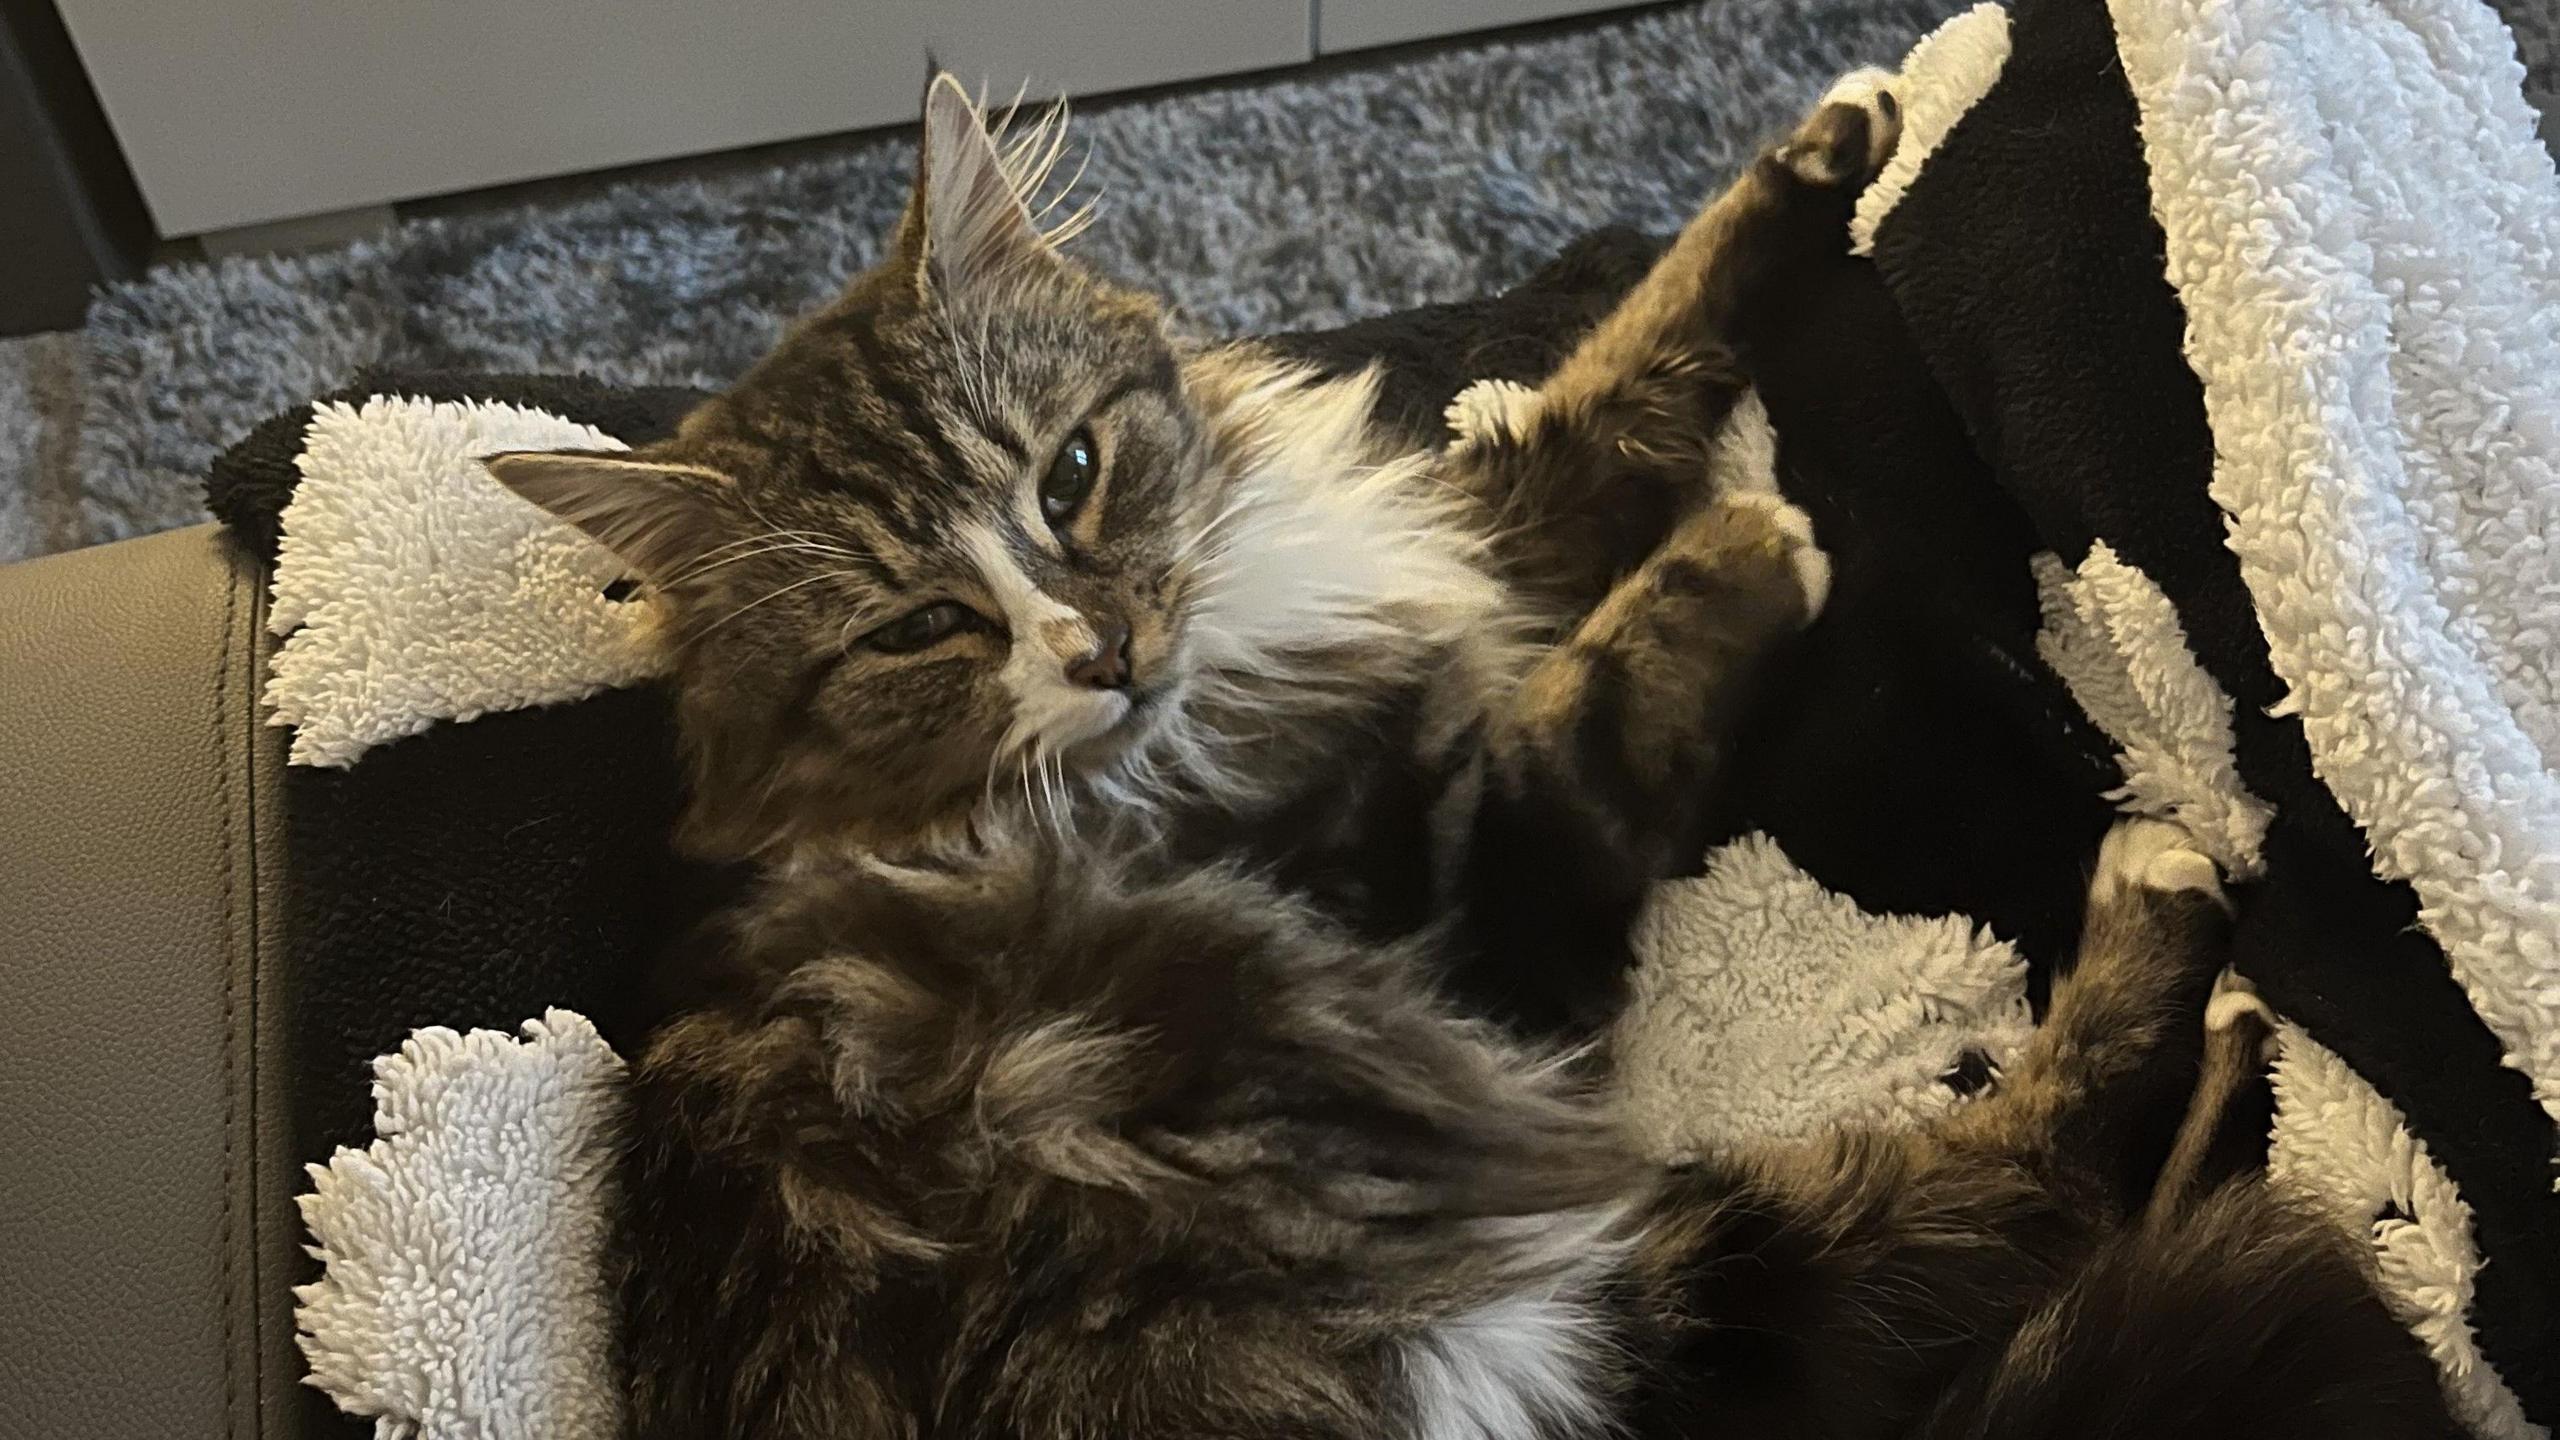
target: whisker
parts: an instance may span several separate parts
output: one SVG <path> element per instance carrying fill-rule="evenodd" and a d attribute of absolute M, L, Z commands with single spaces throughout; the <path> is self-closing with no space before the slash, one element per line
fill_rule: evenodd
<path fill-rule="evenodd" d="M 1048 764 L 1049 756 L 1044 742 L 1035 746 L 1029 760 L 1028 772 L 1034 783 L 1038 799 L 1033 812 L 1034 821 L 1053 837 L 1061 833 L 1056 794 L 1051 786 Z"/>
<path fill-rule="evenodd" d="M 745 613 L 774 599 L 810 585 L 830 580 L 858 578 L 852 571 L 828 571 L 806 577 L 779 587 L 734 610 L 694 632 L 694 638 L 698 638 L 734 620 Z"/>
<path fill-rule="evenodd" d="M 714 555 L 723 551 L 768 540 L 790 539 L 817 542 L 830 542 L 838 538 L 819 531 L 769 527 L 765 531 L 729 541 L 705 551 L 705 555 Z"/>
<path fill-rule="evenodd" d="M 1219 529 L 1241 515 L 1251 504 L 1249 498 L 1240 498 L 1200 528 L 1177 549 L 1171 558 L 1172 563 L 1179 564 L 1201 545 L 1217 533 Z"/>
<path fill-rule="evenodd" d="M 1061 839 L 1073 834 L 1072 796 L 1065 777 L 1063 756 L 1055 751 L 1050 753 L 1047 767 L 1053 786 L 1053 813 L 1056 818 L 1056 832 Z"/>
<path fill-rule="evenodd" d="M 722 558 L 704 561 L 669 576 L 662 584 L 680 585 L 732 564 L 780 553 L 809 553 L 832 559 L 867 563 L 871 557 L 839 547 L 822 546 L 798 542 L 781 542 L 750 550 L 740 551 Z"/>

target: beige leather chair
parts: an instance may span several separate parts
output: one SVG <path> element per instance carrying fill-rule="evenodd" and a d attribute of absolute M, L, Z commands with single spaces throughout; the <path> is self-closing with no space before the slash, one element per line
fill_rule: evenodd
<path fill-rule="evenodd" d="M 254 701 L 265 675 L 264 576 L 211 525 L 0 569 L 0 924 L 0 1440 L 65 1440 L 69 1437 L 276 1437 L 298 1435 L 307 1403 L 292 1339 L 290 1287 L 304 1264 L 293 1201 L 297 1152 L 286 1123 L 281 954 L 280 732 L 259 726 Z"/>

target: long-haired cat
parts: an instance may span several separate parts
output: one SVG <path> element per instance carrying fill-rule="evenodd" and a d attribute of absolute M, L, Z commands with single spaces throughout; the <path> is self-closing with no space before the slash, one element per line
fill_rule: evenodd
<path fill-rule="evenodd" d="M 1827 571 L 1802 515 L 1770 498 L 1722 496 L 1708 458 L 1713 435 L 1744 384 L 1732 321 L 1757 272 L 1800 247 L 1839 244 L 1850 199 L 1897 134 L 1889 94 L 1829 106 L 1694 221 L 1643 283 L 1538 390 L 1496 397 L 1453 451 L 1378 424 L 1372 375 L 1325 379 L 1245 345 L 1180 349 L 1155 301 L 1068 261 L 1032 217 L 1055 137 L 1043 129 L 1003 149 L 947 77 L 929 87 L 916 193 L 885 259 L 665 442 L 631 453 L 513 453 L 489 462 L 504 483 L 589 531 L 644 576 L 664 618 L 692 784 L 685 839 L 700 854 L 774 862 L 851 846 L 882 854 L 926 851 L 1026 812 L 1082 832 L 1115 825 L 1194 858 L 1251 856 L 1375 936 L 1401 934 L 1453 915 L 1479 1003 L 1538 1030 L 1590 1025 L 1611 1011 L 1610 966 L 1596 959 L 1562 986 L 1547 954 L 1617 952 L 1647 885 L 1684 859 L 1714 761 L 1764 654 L 1819 607 Z"/>
<path fill-rule="evenodd" d="M 693 843 L 769 862 L 763 887 L 700 960 L 726 983 L 655 1037 L 636 1069 L 623 1240 L 626 1354 L 638 1436 L 1501 1440 L 1596 1435 L 2450 1435 L 2430 1366 L 2366 1285 L 2352 1246 L 2252 1181 L 2221 1183 L 2123 1120 L 2191 1083 L 2223 917 L 2211 865 L 2155 826 L 2121 832 L 2102 859 L 2078 966 L 1998 1090 L 1928 1129 L 1705 1159 L 1668 1178 L 1630 1152 L 1586 1071 L 1486 1017 L 1550 1028 L 1607 1015 L 1607 953 L 1646 884 L 1679 857 L 1751 669 L 1820 603 L 1821 563 L 1791 510 L 1718 491 L 1707 454 L 1742 374 L 1732 322 L 1760 267 L 1790 244 L 1836 244 L 1848 198 L 1891 142 L 1889 101 L 1830 105 L 1700 214 L 1643 284 L 1538 390 L 1494 398 L 1445 455 L 1376 430 L 1366 380 L 1319 381 L 1240 348 L 1178 353 L 1151 302 L 1069 265 L 1030 223 L 1031 151 L 1008 164 L 956 87 L 934 86 L 917 195 L 887 260 L 664 446 L 628 456 L 507 456 L 493 470 L 625 555 L 665 606 L 694 781 Z M 1427 874 L 1384 904 L 1376 877 L 1397 841 Z"/>

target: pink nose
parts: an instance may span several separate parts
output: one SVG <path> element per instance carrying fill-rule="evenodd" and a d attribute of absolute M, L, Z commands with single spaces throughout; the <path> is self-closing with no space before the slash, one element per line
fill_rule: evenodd
<path fill-rule="evenodd" d="M 1129 652 L 1131 633 L 1127 624 L 1115 622 L 1105 627 L 1095 647 L 1084 655 L 1069 661 L 1064 668 L 1064 677 L 1071 685 L 1098 690 L 1124 690 L 1131 682 L 1131 665 Z"/>

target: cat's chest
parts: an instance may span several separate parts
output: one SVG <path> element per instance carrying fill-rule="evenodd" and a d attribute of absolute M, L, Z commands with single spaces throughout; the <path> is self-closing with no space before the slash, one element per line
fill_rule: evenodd
<path fill-rule="evenodd" d="M 1242 858 L 1367 938 L 1390 939 L 1417 932 L 1436 917 L 1434 816 L 1447 790 L 1446 777 L 1419 751 L 1417 705 L 1401 695 L 1336 731 L 1324 746 L 1274 760 L 1272 768 L 1289 782 L 1272 788 L 1269 802 L 1243 810 L 1198 813 L 1183 826 L 1179 853 L 1197 859 Z"/>

